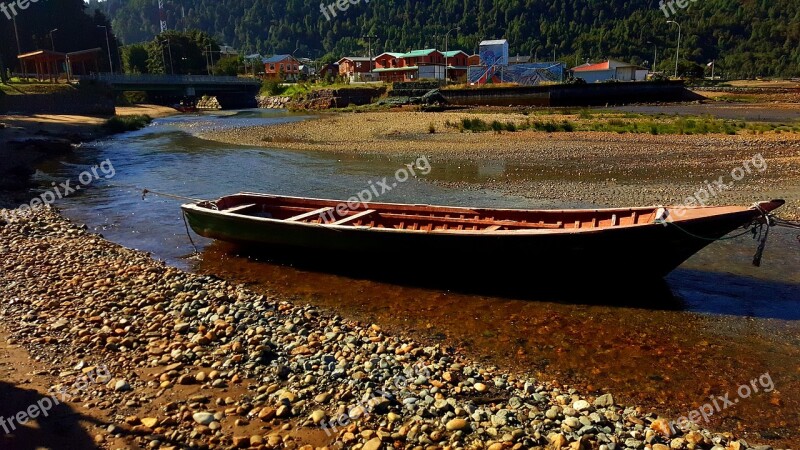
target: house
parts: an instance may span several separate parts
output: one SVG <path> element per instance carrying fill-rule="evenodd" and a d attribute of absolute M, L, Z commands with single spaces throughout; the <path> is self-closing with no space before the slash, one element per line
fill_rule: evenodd
<path fill-rule="evenodd" d="M 265 78 L 296 81 L 300 73 L 299 65 L 300 65 L 299 61 L 289 54 L 282 55 L 277 55 L 263 59 Z"/>
<path fill-rule="evenodd" d="M 219 54 L 220 53 L 220 58 L 229 57 L 234 57 L 239 55 L 239 54 L 233 47 L 226 44 L 224 44 L 220 46 Z"/>
<path fill-rule="evenodd" d="M 443 80 L 445 76 L 444 54 L 435 49 L 413 50 L 406 53 L 384 53 L 375 58 L 375 67 L 374 71 L 383 82 L 414 81 L 425 79 Z M 455 50 L 454 55 L 459 53 Z"/>
<path fill-rule="evenodd" d="M 448 65 L 447 75 L 450 80 L 457 80 L 466 79 L 468 68 L 469 55 L 460 50 L 444 52 L 442 54 L 446 57 L 447 67 Z"/>
<path fill-rule="evenodd" d="M 645 68 L 628 63 L 614 60 L 608 60 L 603 62 L 592 64 L 588 63 L 576 67 L 571 70 L 573 77 L 582 79 L 588 83 L 592 83 L 615 80 L 618 81 L 645 81 L 648 72 Z"/>
<path fill-rule="evenodd" d="M 332 63 L 326 64 L 320 68 L 318 74 L 319 78 L 334 78 L 339 76 L 339 63 Z"/>
<path fill-rule="evenodd" d="M 357 74 L 362 74 L 369 73 L 372 67 L 370 63 L 371 61 L 369 57 L 352 57 L 342 57 L 337 63 L 339 66 L 339 75 L 348 77 L 352 77 Z"/>
<path fill-rule="evenodd" d="M 508 65 L 509 59 L 509 45 L 507 40 L 503 39 L 499 39 L 495 40 L 485 40 L 479 43 L 480 64 L 487 67 L 500 66 L 504 66 Z"/>
<path fill-rule="evenodd" d="M 468 66 L 478 66 L 481 64 L 480 59 L 480 55 L 476 54 L 468 56 Z"/>
<path fill-rule="evenodd" d="M 56 52 L 48 50 L 40 50 L 18 55 L 19 60 L 24 76 L 35 74 L 36 79 L 40 81 L 48 80 L 52 82 L 57 81 L 61 73 L 65 74 L 69 80 L 73 75 L 87 75 L 103 71 L 99 64 L 101 47 L 68 53 Z"/>

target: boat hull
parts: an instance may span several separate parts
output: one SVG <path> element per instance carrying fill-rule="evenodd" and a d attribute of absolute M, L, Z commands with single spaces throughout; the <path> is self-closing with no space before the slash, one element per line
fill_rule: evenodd
<path fill-rule="evenodd" d="M 593 279 L 649 279 L 663 277 L 716 239 L 749 224 L 761 214 L 758 210 L 745 210 L 735 213 L 681 221 L 679 226 L 658 224 L 630 227 L 608 228 L 569 233 L 565 232 L 501 233 L 410 233 L 363 227 L 334 227 L 259 219 L 183 205 L 189 226 L 198 234 L 205 237 L 239 244 L 250 250 L 279 253 L 289 251 L 311 260 L 338 262 L 356 262 L 371 266 L 378 264 L 389 267 L 418 267 L 422 270 L 437 270 L 462 271 L 466 274 L 500 274 L 518 276 Z"/>

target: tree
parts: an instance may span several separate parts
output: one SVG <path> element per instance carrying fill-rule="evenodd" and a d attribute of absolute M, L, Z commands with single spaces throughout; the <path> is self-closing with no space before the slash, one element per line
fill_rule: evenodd
<path fill-rule="evenodd" d="M 121 48 L 124 72 L 130 74 L 142 74 L 149 73 L 148 64 L 148 50 L 146 45 L 142 44 L 133 44 Z"/>
<path fill-rule="evenodd" d="M 242 58 L 237 56 L 230 56 L 220 59 L 215 65 L 213 71 L 213 75 L 224 76 L 235 76 L 239 73 L 242 66 L 243 62 Z"/>
<path fill-rule="evenodd" d="M 190 75 L 207 74 L 210 68 L 210 62 L 213 55 L 219 53 L 219 45 L 206 33 L 196 30 L 181 32 L 169 30 L 156 36 L 154 40 L 145 45 L 148 54 L 147 63 L 148 73 L 163 74 Z"/>

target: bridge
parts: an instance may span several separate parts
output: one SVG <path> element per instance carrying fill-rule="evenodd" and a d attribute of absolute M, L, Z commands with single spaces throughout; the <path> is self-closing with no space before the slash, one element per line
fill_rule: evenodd
<path fill-rule="evenodd" d="M 193 99 L 204 95 L 217 97 L 220 104 L 224 109 L 255 107 L 257 102 L 255 98 L 261 88 L 261 81 L 256 79 L 227 76 L 178 75 L 128 75 L 94 74 L 94 75 L 78 77 L 81 82 L 95 83 L 107 85 L 116 92 L 125 92 L 136 91 L 145 92 L 154 100 L 170 104 L 186 98 Z"/>

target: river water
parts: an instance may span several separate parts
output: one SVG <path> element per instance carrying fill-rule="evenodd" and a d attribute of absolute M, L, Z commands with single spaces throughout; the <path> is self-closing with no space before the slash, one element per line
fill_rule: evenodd
<path fill-rule="evenodd" d="M 43 186 L 73 178 L 91 166 L 109 159 L 114 169 L 113 178 L 97 180 L 57 204 L 66 215 L 119 244 L 148 252 L 176 266 L 246 283 L 255 289 L 309 303 L 419 339 L 457 347 L 478 360 L 576 386 L 590 392 L 611 391 L 619 401 L 637 403 L 674 419 L 707 402 L 709 395 L 722 395 L 767 372 L 777 387 L 771 393 L 760 392 L 713 416 L 708 428 L 742 431 L 753 442 L 788 443 L 800 441 L 800 249 L 794 232 L 773 229 L 762 268 L 749 265 L 757 244 L 749 237 L 713 244 L 672 273 L 663 284 L 635 289 L 623 285 L 562 295 L 544 280 L 533 280 L 514 291 L 486 289 L 467 291 L 451 285 L 421 285 L 412 281 L 430 276 L 367 277 L 332 266 L 330 270 L 288 265 L 239 254 L 241 250 L 192 236 L 203 258 L 189 258 L 193 251 L 179 208 L 180 200 L 151 194 L 142 200 L 141 189 L 187 197 L 212 199 L 241 190 L 326 198 L 347 198 L 413 162 L 391 157 L 366 157 L 236 146 L 198 139 L 194 133 L 215 129 L 301 120 L 305 117 L 280 111 L 257 110 L 161 118 L 145 129 L 90 144 L 64 162 L 43 164 L 36 176 Z M 465 190 L 437 184 L 437 171 L 451 181 L 460 172 L 457 162 L 404 181 L 380 197 L 379 201 L 518 208 L 590 206 L 536 201 L 489 190 Z M 496 176 L 505 164 L 501 160 L 478 169 L 487 176 Z M 658 249 L 642 249 L 641 260 L 657 256 Z M 424 258 L 424 249 L 409 249 Z M 580 274 L 574 274 L 574 284 L 580 285 Z"/>

